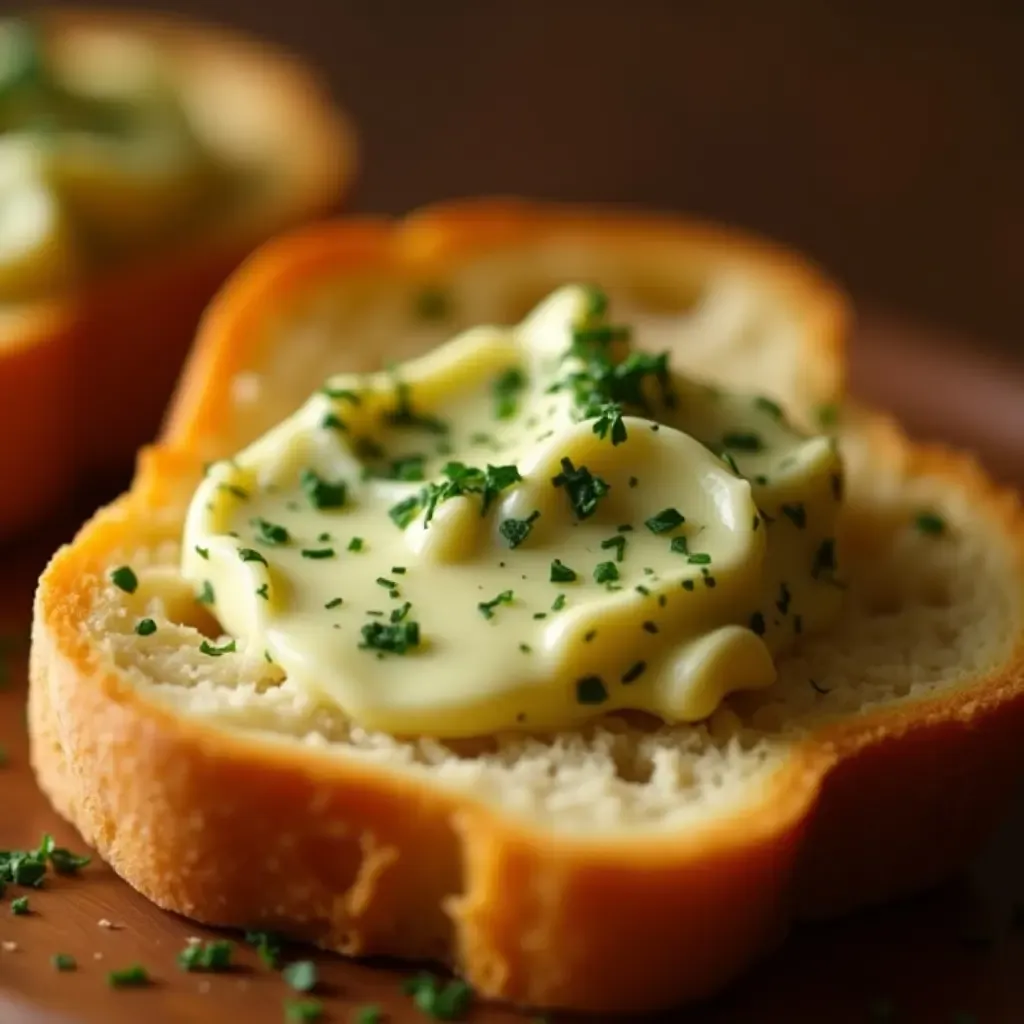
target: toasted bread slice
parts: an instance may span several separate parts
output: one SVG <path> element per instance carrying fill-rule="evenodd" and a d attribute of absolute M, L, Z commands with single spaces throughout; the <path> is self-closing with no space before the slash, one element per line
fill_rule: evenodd
<path fill-rule="evenodd" d="M 501 319 L 525 277 L 570 237 L 616 294 L 647 244 L 709 283 L 722 253 L 751 294 L 778 295 L 784 330 L 760 338 L 790 370 L 761 386 L 808 409 L 834 393 L 843 309 L 831 288 L 790 258 L 687 228 L 501 205 L 430 212 L 394 230 L 376 222 L 319 229 L 273 246 L 251 262 L 212 308 L 161 447 L 143 453 L 133 490 L 96 516 L 47 568 L 37 593 L 31 662 L 30 726 L 37 777 L 55 805 L 132 885 L 162 906 L 213 924 L 271 927 L 345 953 L 450 962 L 481 994 L 523 1004 L 605 1012 L 655 1009 L 710 994 L 777 942 L 795 913 L 828 913 L 927 885 L 963 864 L 995 818 L 1021 766 L 1017 732 L 1024 723 L 1024 514 L 970 460 L 939 449 L 913 448 L 892 424 L 869 414 L 850 415 L 841 439 L 848 466 L 848 607 L 841 625 L 780 663 L 780 680 L 766 691 L 736 695 L 700 726 L 669 726 L 630 716 L 609 716 L 578 732 L 446 742 L 372 734 L 312 700 L 264 660 L 242 653 L 205 657 L 198 645 L 219 630 L 176 571 L 183 513 L 205 458 L 230 452 L 294 407 L 332 369 L 378 362 L 388 336 L 429 342 L 402 329 L 416 284 L 443 285 L 452 301 L 481 294 L 459 282 L 489 282 L 491 298 L 467 316 Z M 110 569 L 132 565 L 140 584 L 131 595 L 110 583 Z M 710 368 L 726 379 L 735 338 L 726 336 Z M 142 615 L 157 620 L 156 632 L 140 638 L 134 628 Z M 587 272 L 566 258 L 567 278 Z"/>
<path fill-rule="evenodd" d="M 129 464 L 139 444 L 154 437 L 204 308 L 232 270 L 258 245 L 273 234 L 330 211 L 350 184 L 355 168 L 354 133 L 314 73 L 292 54 L 223 29 L 178 18 L 123 11 L 45 10 L 36 17 L 44 44 L 59 65 L 109 39 L 143 42 L 159 54 L 206 144 L 238 181 L 193 228 L 92 271 L 72 286 L 0 304 L 0 434 L 9 439 L 31 430 L 31 443 L 0 446 L 0 475 L 12 483 L 0 495 L 0 537 L 25 528 L 55 507 L 84 473 L 117 471 Z"/>

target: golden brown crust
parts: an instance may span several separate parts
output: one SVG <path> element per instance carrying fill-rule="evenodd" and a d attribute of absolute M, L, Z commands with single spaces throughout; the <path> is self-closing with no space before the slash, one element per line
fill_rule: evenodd
<path fill-rule="evenodd" d="M 990 676 L 943 695 L 825 726 L 794 748 L 748 807 L 660 839 L 556 834 L 417 776 L 225 729 L 171 712 L 119 675 L 85 627 L 114 553 L 175 538 L 178 517 L 156 512 L 181 505 L 197 467 L 187 449 L 223 415 L 209 394 L 245 361 L 244 345 L 265 296 L 350 260 L 355 267 L 377 258 L 391 270 L 385 224 L 367 221 L 343 231 L 315 229 L 255 257 L 211 312 L 169 428 L 170 445 L 145 453 L 133 491 L 99 515 L 49 564 L 37 593 L 31 666 L 30 726 L 35 770 L 51 800 L 128 882 L 162 906 L 211 923 L 275 927 L 343 952 L 449 960 L 484 995 L 524 1004 L 638 1013 L 709 994 L 780 939 L 793 912 L 830 912 L 928 883 L 960 865 L 1023 765 L 1017 734 L 1024 711 L 1024 648 L 1019 637 L 1011 659 Z M 971 460 L 938 448 L 914 448 L 889 422 L 867 416 L 856 429 L 870 440 L 873 458 L 907 476 L 935 476 L 972 495 L 972 505 L 1019 571 L 1024 572 L 1024 517 L 1015 498 L 997 489 Z"/>
<path fill-rule="evenodd" d="M 58 39 L 108 26 L 123 27 L 153 40 L 173 63 L 210 79 L 212 97 L 247 91 L 252 132 L 262 132 L 268 179 L 276 184 L 231 214 L 207 223 L 202 232 L 86 282 L 76 292 L 9 311 L 0 323 L 0 432 L 9 439 L 32 429 L 32 445 L 5 445 L 0 453 L 0 477 L 17 483 L 0 494 L 0 537 L 24 527 L 66 495 L 79 473 L 126 464 L 140 443 L 153 437 L 203 308 L 226 277 L 254 246 L 275 232 L 332 209 L 355 167 L 352 132 L 314 76 L 296 58 L 236 34 L 179 19 L 128 13 L 50 9 L 39 16 L 45 33 Z"/>

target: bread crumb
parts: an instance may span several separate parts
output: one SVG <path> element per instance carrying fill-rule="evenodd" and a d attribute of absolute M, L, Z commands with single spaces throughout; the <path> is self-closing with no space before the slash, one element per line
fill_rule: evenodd
<path fill-rule="evenodd" d="M 105 918 L 101 918 L 98 922 L 98 926 L 109 930 L 119 930 L 122 926 L 111 921 Z"/>
<path fill-rule="evenodd" d="M 200 945 L 203 941 L 200 937 L 196 936 L 187 936 L 186 942 L 191 946 Z"/>
<path fill-rule="evenodd" d="M 16 952 L 19 948 L 18 943 L 14 941 L 4 941 L 0 943 L 0 948 L 5 952 Z"/>
<path fill-rule="evenodd" d="M 211 989 L 211 982 L 207 980 L 201 980 L 198 985 L 198 990 L 200 994 L 207 994 Z"/>
<path fill-rule="evenodd" d="M 103 957 L 103 953 L 99 951 L 98 951 L 93 954 L 94 959 L 97 960 L 101 960 Z"/>

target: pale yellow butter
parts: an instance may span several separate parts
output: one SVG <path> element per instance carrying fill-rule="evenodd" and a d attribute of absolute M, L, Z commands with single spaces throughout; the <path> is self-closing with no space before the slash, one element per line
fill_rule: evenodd
<path fill-rule="evenodd" d="M 841 496 L 841 464 L 831 439 L 798 436 L 770 401 L 723 394 L 674 374 L 643 376 L 643 403 L 627 405 L 618 431 L 596 432 L 571 386 L 550 390 L 586 365 L 568 352 L 575 332 L 613 330 L 588 287 L 565 287 L 554 294 L 517 328 L 476 327 L 394 373 L 333 378 L 294 415 L 231 460 L 214 465 L 195 494 L 185 527 L 183 569 L 240 647 L 272 660 L 306 689 L 370 729 L 451 737 L 491 734 L 506 729 L 557 729 L 615 709 L 638 709 L 674 722 L 704 719 L 731 691 L 769 686 L 775 678 L 773 657 L 833 621 L 841 606 L 834 541 Z M 431 486 L 460 473 L 443 468 L 452 460 L 473 471 L 469 491 L 430 504 Z M 594 349 L 614 354 L 606 369 L 629 376 L 629 345 L 618 340 Z M 490 470 L 493 494 L 472 489 L 491 467 L 517 468 Z M 389 479 L 412 468 L 422 469 L 422 480 Z"/>

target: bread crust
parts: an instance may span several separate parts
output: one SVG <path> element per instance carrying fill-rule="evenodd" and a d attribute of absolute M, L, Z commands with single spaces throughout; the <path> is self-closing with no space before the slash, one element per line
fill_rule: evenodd
<path fill-rule="evenodd" d="M 399 230 L 398 257 L 391 227 L 375 220 L 306 232 L 256 255 L 210 311 L 161 447 L 143 454 L 133 491 L 96 516 L 53 560 L 40 581 L 34 614 L 29 720 L 34 768 L 53 804 L 125 879 L 159 905 L 212 924 L 273 927 L 343 953 L 449 961 L 482 995 L 524 1005 L 634 1014 L 708 996 L 780 940 L 795 914 L 829 913 L 928 884 L 962 864 L 998 811 L 1024 757 L 1016 738 L 1024 715 L 1024 644 L 1018 635 L 1012 656 L 997 672 L 939 696 L 825 726 L 797 745 L 748 805 L 683 832 L 657 837 L 576 836 L 551 831 L 419 777 L 177 715 L 130 684 L 84 628 L 116 553 L 177 539 L 181 511 L 198 471 L 196 450 L 205 432 L 221 430 L 226 382 L 246 363 L 245 345 L 274 297 L 315 275 L 376 260 L 388 272 L 412 250 L 445 250 L 444 223 L 458 236 L 462 206 L 420 216 Z M 996 488 L 971 459 L 940 448 L 914 448 L 891 422 L 868 416 L 861 425 L 876 459 L 909 476 L 935 476 L 966 492 L 1021 578 L 1024 574 L 1024 516 L 1015 497 Z M 840 324 L 846 314 L 823 300 L 829 323 Z M 495 211 L 495 236 L 504 240 L 503 211 Z M 480 210 L 475 207 L 469 228 L 479 242 Z"/>
<path fill-rule="evenodd" d="M 314 75 L 294 57 L 229 31 L 181 19 L 124 12 L 50 9 L 38 15 L 45 36 L 61 38 L 110 26 L 124 28 L 150 40 L 175 66 L 217 76 L 224 89 L 210 89 L 211 103 L 244 85 L 251 102 L 252 131 L 262 133 L 275 162 L 267 171 L 277 184 L 264 195 L 227 216 L 208 222 L 203 231 L 87 281 L 74 291 L 19 307 L 0 322 L 0 435 L 19 438 L 31 424 L 32 445 L 4 445 L 0 451 L 0 476 L 18 483 L 0 493 L 0 537 L 28 526 L 67 495 L 81 473 L 127 465 L 139 444 L 153 437 L 204 308 L 223 281 L 254 246 L 276 232 L 331 209 L 352 177 L 355 159 L 352 131 Z"/>

